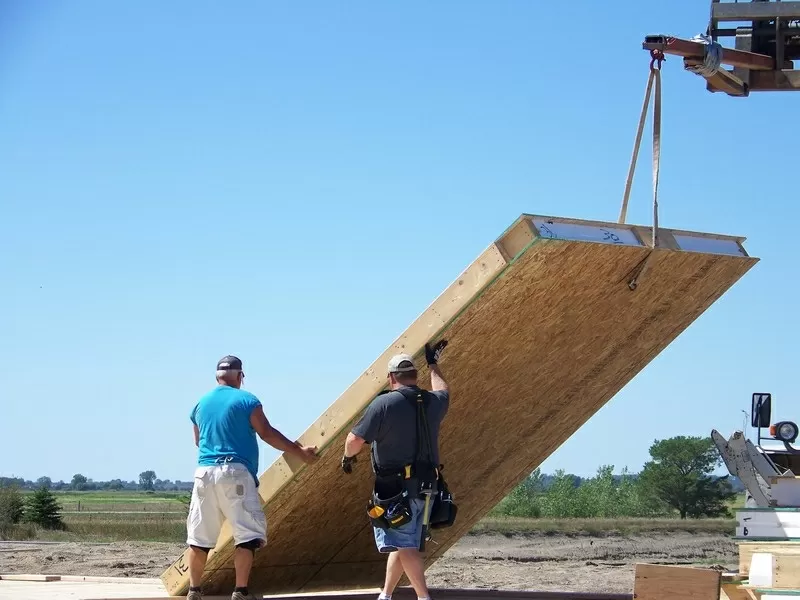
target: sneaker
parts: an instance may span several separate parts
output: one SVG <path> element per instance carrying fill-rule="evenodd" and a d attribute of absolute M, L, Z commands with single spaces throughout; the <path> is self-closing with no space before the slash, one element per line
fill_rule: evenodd
<path fill-rule="evenodd" d="M 240 592 L 234 591 L 231 596 L 231 600 L 257 600 L 256 596 L 249 593 L 245 595 Z"/>
<path fill-rule="evenodd" d="M 198 591 L 193 591 L 189 590 L 187 597 L 187 600 L 202 600 L 202 593 Z"/>

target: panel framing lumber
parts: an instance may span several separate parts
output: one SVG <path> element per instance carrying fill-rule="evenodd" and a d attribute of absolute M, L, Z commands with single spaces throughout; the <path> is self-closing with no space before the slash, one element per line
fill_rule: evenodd
<path fill-rule="evenodd" d="M 721 590 L 721 573 L 716 570 L 696 567 L 655 565 L 639 563 L 635 565 L 635 573 L 633 597 L 637 600 L 664 600 L 668 599 L 683 600 L 719 600 Z"/>
<path fill-rule="evenodd" d="M 790 539 L 800 538 L 800 509 L 792 507 L 775 507 L 765 508 L 759 507 L 741 509 L 736 512 L 737 523 L 736 536 L 741 538 L 750 537 L 759 538 Z"/>
<path fill-rule="evenodd" d="M 743 542 L 739 544 L 739 574 L 744 577 L 748 577 L 753 553 L 771 553 L 776 556 L 791 555 L 800 555 L 800 543 L 796 542 Z"/>
<path fill-rule="evenodd" d="M 374 397 L 385 388 L 387 359 L 398 350 L 415 355 L 423 387 L 430 380 L 422 353 L 425 342 L 445 337 L 451 341 L 440 362 L 451 388 L 451 409 L 442 425 L 440 445 L 446 476 L 460 509 L 454 527 L 437 531 L 425 554 L 426 567 L 436 561 L 521 480 L 547 458 L 757 262 L 741 246 L 745 238 L 662 229 L 658 237 L 670 245 L 651 249 L 642 234 L 650 228 L 632 225 L 524 214 L 481 254 L 299 438 L 301 443 L 321 447 L 320 461 L 305 467 L 283 455 L 261 475 L 259 491 L 269 523 L 269 545 L 256 555 L 250 586 L 257 593 L 280 594 L 380 587 L 387 558 L 376 551 L 364 506 L 372 483 L 368 455 L 363 452 L 352 476 L 344 475 L 339 466 L 345 435 Z M 233 577 L 231 528 L 225 527 L 209 557 L 202 585 L 209 595 L 230 587 Z M 185 553 L 161 575 L 169 595 L 183 595 L 189 587 Z M 632 275 L 649 254 L 649 268 L 634 292 L 627 287 Z"/>

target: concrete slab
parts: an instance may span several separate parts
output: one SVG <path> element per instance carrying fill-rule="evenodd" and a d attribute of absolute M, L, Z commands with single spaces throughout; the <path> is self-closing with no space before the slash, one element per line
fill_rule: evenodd
<path fill-rule="evenodd" d="M 125 578 L 99 578 L 63 577 L 57 581 L 38 581 L 0 580 L 0 600 L 63 600 L 84 600 L 154 598 L 162 598 L 168 595 L 161 581 L 156 579 L 129 581 Z M 230 595 L 223 597 L 229 599 Z"/>
<path fill-rule="evenodd" d="M 0 600 L 38 600 L 42 599 L 53 600 L 175 600 L 167 592 L 161 580 L 156 578 L 97 577 L 87 576 L 27 574 L 0 574 Z M 368 590 L 342 590 L 316 594 L 316 596 L 336 596 L 349 595 L 351 600 L 356 599 L 371 600 L 377 596 L 380 590 L 376 588 Z M 204 596 L 204 600 L 230 600 L 230 594 L 226 595 Z M 308 598 L 308 595 L 297 594 L 298 600 Z M 283 596 L 280 600 L 291 600 L 294 596 Z"/>

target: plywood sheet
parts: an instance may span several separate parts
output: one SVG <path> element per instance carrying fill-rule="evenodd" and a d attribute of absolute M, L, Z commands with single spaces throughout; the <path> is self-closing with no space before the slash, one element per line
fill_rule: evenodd
<path fill-rule="evenodd" d="M 460 508 L 456 526 L 438 533 L 425 558 L 429 566 L 522 479 L 550 455 L 758 261 L 745 253 L 741 238 L 664 230 L 660 237 L 670 243 L 652 251 L 643 241 L 647 228 L 598 222 L 523 215 L 477 258 L 300 438 L 303 443 L 322 446 L 322 459 L 308 468 L 281 456 L 261 477 L 260 491 L 269 522 L 269 545 L 257 555 L 253 576 L 259 592 L 273 594 L 318 590 L 380 586 L 385 557 L 377 555 L 364 509 L 372 478 L 366 454 L 349 477 L 339 467 L 344 438 L 350 427 L 385 384 L 385 365 L 390 355 L 401 349 L 418 357 L 421 384 L 427 385 L 428 376 L 421 353 L 425 342 L 444 336 L 451 341 L 440 363 L 451 387 L 451 410 L 442 427 L 440 444 L 446 475 Z M 210 594 L 232 583 L 232 544 L 226 529 L 209 559 L 204 584 Z M 161 576 L 170 595 L 185 594 L 188 584 L 183 556 Z M 648 256 L 647 268 L 634 291 L 627 284 Z"/>
<path fill-rule="evenodd" d="M 635 568 L 634 593 L 635 600 L 717 600 L 721 597 L 721 573 L 717 570 L 690 567 L 637 564 Z"/>

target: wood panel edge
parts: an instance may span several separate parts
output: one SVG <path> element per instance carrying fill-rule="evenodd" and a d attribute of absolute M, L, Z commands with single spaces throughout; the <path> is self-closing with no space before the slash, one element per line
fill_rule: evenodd
<path fill-rule="evenodd" d="M 615 221 L 607 221 L 592 219 L 583 219 L 571 217 L 560 217 L 548 215 L 529 213 L 524 213 L 520 218 L 552 220 L 557 223 L 569 223 L 579 225 L 585 225 L 602 227 L 619 228 L 632 230 L 636 229 L 641 230 L 652 230 L 652 225 L 644 225 L 636 223 L 619 223 Z M 673 235 L 683 235 L 715 239 L 734 241 L 743 246 L 747 238 L 743 236 L 708 232 L 660 226 L 659 233 L 668 232 Z"/>

